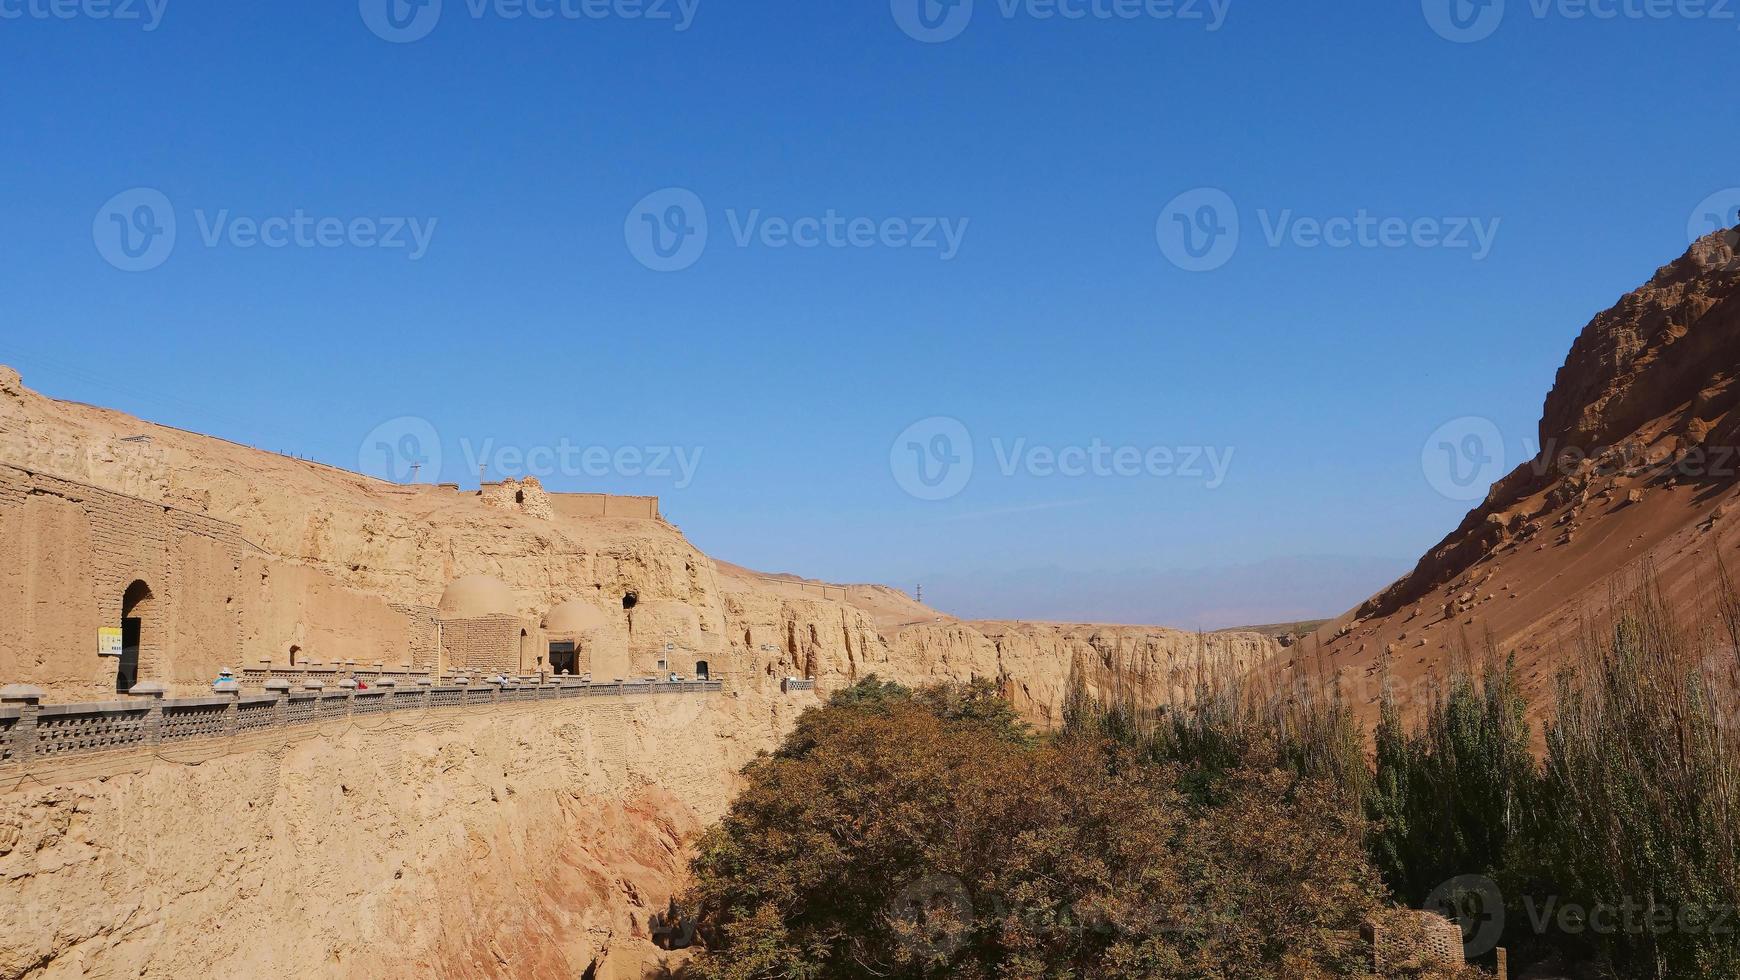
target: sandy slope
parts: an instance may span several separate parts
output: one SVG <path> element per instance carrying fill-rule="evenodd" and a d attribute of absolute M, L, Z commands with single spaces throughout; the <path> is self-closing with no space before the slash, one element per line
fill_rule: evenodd
<path fill-rule="evenodd" d="M 1733 381 L 1740 364 L 1740 232 L 1708 236 L 1588 325 L 1575 342 L 1546 400 L 1538 433 L 1543 454 L 1504 477 L 1459 527 L 1422 558 L 1415 570 L 1357 608 L 1323 626 L 1312 638 L 1327 665 L 1355 681 L 1368 713 L 1376 706 L 1378 665 L 1387 656 L 1404 692 L 1419 692 L 1432 676 L 1442 676 L 1459 646 L 1484 647 L 1489 634 L 1503 652 L 1515 652 L 1530 690 L 1540 696 L 1586 624 L 1599 622 L 1615 594 L 1652 571 L 1677 608 L 1690 617 L 1706 608 L 1717 578 L 1718 558 L 1740 566 L 1736 477 L 1740 469 L 1740 390 Z M 1320 669 L 1321 664 L 1304 654 L 1295 669 Z"/>

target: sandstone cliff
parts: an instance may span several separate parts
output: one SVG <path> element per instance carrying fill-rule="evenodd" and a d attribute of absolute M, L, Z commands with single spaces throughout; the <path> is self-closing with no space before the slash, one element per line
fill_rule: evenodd
<path fill-rule="evenodd" d="M 687 841 L 728 799 L 731 774 L 790 724 L 809 698 L 768 705 L 718 694 L 680 704 L 668 698 L 392 716 L 260 736 L 250 743 L 92 757 L 59 782 L 33 778 L 0 786 L 0 888 L 8 912 L 0 936 L 0 977 L 453 977 L 634 978 L 662 954 L 650 943 L 650 922 L 682 879 Z"/>
<path fill-rule="evenodd" d="M 49 399 L 23 387 L 13 372 L 0 385 L 0 461 L 153 501 L 187 507 L 235 525 L 266 556 L 319 573 L 345 590 L 394 602 L 433 607 L 448 582 L 467 575 L 488 575 L 509 585 L 527 617 L 575 597 L 593 597 L 616 618 L 622 642 L 673 643 L 704 656 L 739 682 L 770 688 L 786 675 L 815 676 L 827 688 L 873 673 L 908 681 L 984 678 L 1015 683 L 1028 714 L 1041 723 L 1056 714 L 1071 669 L 1100 670 L 1127 648 L 1134 659 L 1120 666 L 1155 670 L 1195 647 L 1196 635 L 1158 628 L 1065 626 L 960 623 L 884 586 L 827 586 L 787 576 L 763 575 L 709 558 L 667 522 L 505 511 L 470 493 L 427 486 L 402 486 L 149 423 L 112 411 Z M 1212 634 L 1204 642 L 1260 656 L 1277 645 L 1254 634 Z M 23 525 L 14 531 L 22 548 L 39 530 Z M 638 599 L 633 612 L 623 612 L 620 600 L 631 591 Z"/>
<path fill-rule="evenodd" d="M 1197 635 L 1155 627 L 960 622 L 882 586 L 842 586 L 754 572 L 708 558 L 663 520 L 571 516 L 559 508 L 516 508 L 455 489 L 396 485 L 39 395 L 0 370 L 0 463 L 234 525 L 248 545 L 233 567 L 216 556 L 191 571 L 254 589 L 267 576 L 280 591 L 242 634 L 240 651 L 281 649 L 305 628 L 299 610 L 331 620 L 323 641 L 366 643 L 375 618 L 352 609 L 384 603 L 432 607 L 452 579 L 483 574 L 505 582 L 526 617 L 581 596 L 612 616 L 620 643 L 676 644 L 709 660 L 728 688 L 702 709 L 640 706 L 566 717 L 559 708 L 343 733 L 203 760 L 133 758 L 104 773 L 39 771 L 0 788 L 0 903 L 29 915 L 0 940 L 0 977 L 224 975 L 420 976 L 633 977 L 652 956 L 645 919 L 679 883 L 688 836 L 722 813 L 743 762 L 775 744 L 813 695 L 781 693 L 781 677 L 815 676 L 823 693 L 873 673 L 899 681 L 994 679 L 1035 723 L 1055 723 L 1073 675 L 1093 689 L 1119 683 L 1160 697 L 1180 684 L 1201 649 L 1255 664 L 1275 654 L 1275 641 L 1253 633 Z M 89 658 L 87 637 L 44 613 L 87 556 L 64 501 L 51 505 L 38 485 L 21 505 L 0 507 L 0 546 L 12 559 L 0 614 L 0 684 L 29 671 L 54 683 L 56 658 Z M 198 688 L 214 665 L 200 663 L 173 679 Z M 74 669 L 62 694 L 81 692 Z"/>

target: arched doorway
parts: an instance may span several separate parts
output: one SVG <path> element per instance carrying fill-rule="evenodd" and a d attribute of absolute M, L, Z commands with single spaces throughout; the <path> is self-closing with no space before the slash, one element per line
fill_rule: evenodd
<path fill-rule="evenodd" d="M 579 674 L 579 665 L 577 645 L 574 641 L 550 641 L 548 645 L 548 655 L 551 672 L 558 676 Z"/>
<path fill-rule="evenodd" d="M 707 661 L 703 660 L 696 662 L 694 675 L 696 679 L 705 681 L 710 679 L 710 669 Z"/>
<path fill-rule="evenodd" d="M 139 682 L 140 653 L 153 598 L 151 590 L 143 580 L 137 580 L 128 586 L 123 596 L 121 617 L 122 637 L 122 648 L 116 671 L 116 691 L 124 694 Z"/>

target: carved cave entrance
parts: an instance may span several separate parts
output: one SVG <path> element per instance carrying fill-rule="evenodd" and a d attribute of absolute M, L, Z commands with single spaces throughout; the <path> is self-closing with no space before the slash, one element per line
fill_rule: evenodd
<path fill-rule="evenodd" d="M 116 693 L 125 693 L 138 683 L 139 675 L 140 653 L 144 635 L 146 618 L 150 610 L 152 593 L 148 585 L 142 581 L 134 581 L 125 591 L 122 602 L 122 644 L 121 654 L 116 666 Z"/>
<path fill-rule="evenodd" d="M 710 679 L 710 669 L 707 661 L 696 661 L 694 675 L 697 680 L 706 680 Z"/>
<path fill-rule="evenodd" d="M 550 642 L 548 648 L 548 660 L 551 672 L 558 676 L 565 674 L 572 675 L 578 673 L 578 658 L 577 645 L 573 642 Z"/>

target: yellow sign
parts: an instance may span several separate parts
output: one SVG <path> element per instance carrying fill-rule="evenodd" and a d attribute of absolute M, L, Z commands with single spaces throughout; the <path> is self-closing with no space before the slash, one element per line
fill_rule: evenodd
<path fill-rule="evenodd" d="M 123 634 L 120 628 L 104 627 L 98 629 L 98 650 L 99 656 L 112 657 L 121 657 L 123 648 Z"/>

